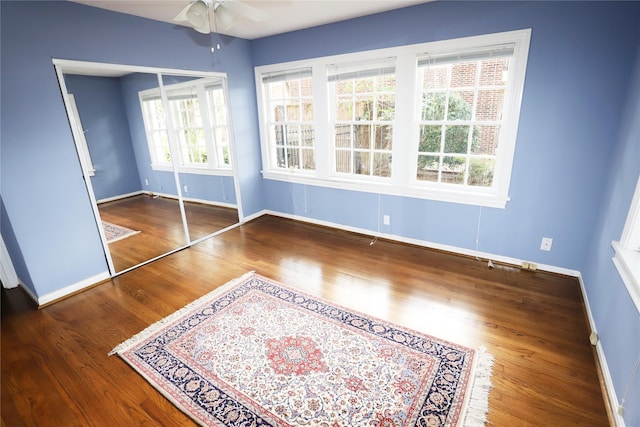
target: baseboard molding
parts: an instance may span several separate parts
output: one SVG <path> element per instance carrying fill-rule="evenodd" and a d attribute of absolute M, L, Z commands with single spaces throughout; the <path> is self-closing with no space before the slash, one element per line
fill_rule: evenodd
<path fill-rule="evenodd" d="M 175 195 L 167 193 L 162 193 L 146 191 L 141 190 L 141 191 L 134 192 L 112 197 L 98 200 L 97 203 L 98 204 L 115 201 L 139 195 L 157 196 L 170 199 L 178 200 L 178 197 Z M 197 203 L 214 206 L 237 209 L 237 204 L 230 203 L 224 202 L 212 201 L 204 199 L 192 198 L 182 196 L 185 202 Z"/>
<path fill-rule="evenodd" d="M 149 193 L 141 190 L 134 192 L 120 195 L 112 197 L 101 199 L 96 201 L 97 204 L 100 204 L 119 200 L 139 195 Z"/>
<path fill-rule="evenodd" d="M 109 272 L 103 272 L 61 289 L 45 295 L 38 297 L 25 286 L 22 287 L 37 304 L 39 309 L 45 306 L 75 294 L 86 289 L 96 285 L 101 282 L 110 278 Z"/>

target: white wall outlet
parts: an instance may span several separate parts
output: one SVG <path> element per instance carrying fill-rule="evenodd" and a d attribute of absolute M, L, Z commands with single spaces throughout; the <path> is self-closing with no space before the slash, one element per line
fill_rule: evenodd
<path fill-rule="evenodd" d="M 149 184 L 149 183 L 148 179 L 145 179 L 145 185 L 148 186 Z"/>
<path fill-rule="evenodd" d="M 390 225 L 390 216 L 388 215 L 384 215 L 383 218 L 383 224 L 386 225 Z"/>
<path fill-rule="evenodd" d="M 187 193 L 188 193 L 188 189 L 187 185 L 184 185 L 184 192 Z"/>
<path fill-rule="evenodd" d="M 543 237 L 541 242 L 540 249 L 540 250 L 547 251 L 551 251 L 553 240 L 552 238 L 547 237 Z"/>

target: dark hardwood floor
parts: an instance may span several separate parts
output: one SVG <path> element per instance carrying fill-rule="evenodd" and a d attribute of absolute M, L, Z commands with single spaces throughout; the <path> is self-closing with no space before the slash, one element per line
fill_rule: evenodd
<path fill-rule="evenodd" d="M 573 278 L 497 265 L 491 270 L 482 261 L 381 240 L 372 245 L 369 237 L 265 215 L 239 227 L 117 277 L 38 311 L 21 289 L 2 290 L 2 426 L 111 426 L 154 425 L 177 426 L 194 424 L 117 356 L 106 357 L 113 347 L 144 328 L 230 280 L 251 270 L 345 306 L 448 340 L 472 347 L 484 346 L 495 356 L 487 426 L 609 426 L 591 345 L 578 283 Z"/>
<path fill-rule="evenodd" d="M 141 232 L 126 238 L 109 243 L 109 248 L 116 272 L 121 271 L 179 248 L 187 244 L 178 201 L 173 199 L 143 195 L 139 195 L 110 202 L 99 204 L 99 211 L 102 220 Z M 229 208 L 185 201 L 184 205 L 191 242 L 239 222 L 237 210 Z"/>

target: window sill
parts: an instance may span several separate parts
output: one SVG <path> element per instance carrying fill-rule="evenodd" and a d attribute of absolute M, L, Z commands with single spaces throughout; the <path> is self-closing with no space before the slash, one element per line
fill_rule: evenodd
<path fill-rule="evenodd" d="M 510 198 L 488 193 L 473 193 L 430 188 L 413 186 L 400 186 L 379 182 L 363 182 L 332 178 L 318 178 L 302 174 L 281 173 L 270 171 L 263 171 L 263 177 L 266 179 L 306 185 L 346 190 L 398 196 L 471 205 L 504 209 Z"/>
<path fill-rule="evenodd" d="M 639 313 L 640 311 L 640 252 L 626 249 L 617 241 L 613 241 L 612 246 L 615 251 L 615 255 L 612 260 L 620 275 Z"/>

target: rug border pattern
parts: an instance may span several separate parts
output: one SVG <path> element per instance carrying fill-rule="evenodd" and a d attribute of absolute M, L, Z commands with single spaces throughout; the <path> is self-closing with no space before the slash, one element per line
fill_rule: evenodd
<path fill-rule="evenodd" d="M 473 385 L 475 366 L 479 358 L 491 369 L 492 359 L 484 349 L 477 350 L 443 340 L 346 308 L 251 272 L 232 281 L 197 300 L 183 309 L 160 321 L 115 348 L 110 354 L 117 353 L 140 373 L 140 366 L 153 367 L 152 363 L 142 362 L 147 357 L 144 350 L 149 344 L 141 341 L 151 338 L 160 328 L 172 330 L 171 334 L 161 333 L 153 338 L 150 345 L 155 348 L 164 346 L 178 338 L 194 326 L 209 318 L 252 290 L 259 291 L 346 327 L 360 331 L 425 354 L 438 360 L 435 383 L 456 389 L 460 383 L 464 384 L 454 395 L 453 399 L 436 413 L 444 417 L 447 425 L 456 425 L 464 419 Z M 236 411 L 254 426 L 282 426 L 281 422 L 272 419 L 261 407 L 250 407 L 251 400 L 247 398 L 240 402 L 231 394 L 205 378 L 192 368 L 183 363 L 164 348 L 162 354 L 178 366 L 187 369 L 197 380 L 205 382 L 221 396 L 231 406 L 223 408 L 209 406 L 197 394 L 191 395 L 188 403 L 191 408 L 184 408 L 173 395 L 174 391 L 159 390 L 176 405 L 199 422 L 206 422 L 208 418 L 203 413 L 216 417 L 218 425 L 224 426 L 221 416 L 231 410 Z M 487 408 L 481 408 L 472 417 L 483 420 Z M 181 313 L 189 309 L 197 310 L 190 316 L 181 320 Z M 445 373 L 454 374 L 454 381 L 445 380 Z M 160 378 L 171 381 L 156 370 L 155 374 Z M 446 357 L 454 352 L 455 363 Z M 157 381 L 143 375 L 154 386 Z M 422 406 L 423 411 L 429 399 L 428 394 Z M 481 397 L 485 405 L 489 394 Z M 492 387 L 487 377 L 488 384 L 487 389 Z M 233 393 L 243 394 L 232 389 Z"/>

